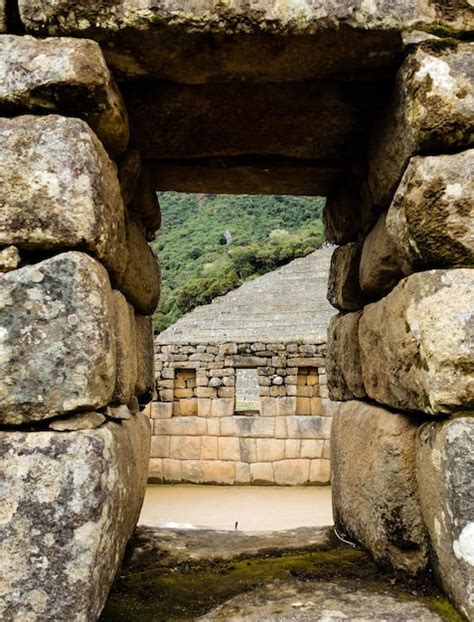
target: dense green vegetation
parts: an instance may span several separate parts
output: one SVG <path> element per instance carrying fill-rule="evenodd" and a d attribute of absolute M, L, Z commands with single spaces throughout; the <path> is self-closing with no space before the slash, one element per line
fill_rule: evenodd
<path fill-rule="evenodd" d="M 324 199 L 317 197 L 205 195 L 199 194 L 161 193 L 160 198 L 164 226 L 152 246 L 158 254 L 162 268 L 163 288 L 160 305 L 154 319 L 155 330 L 162 330 L 172 324 L 184 314 L 197 306 L 208 303 L 217 296 L 222 295 L 237 287 L 245 281 L 272 270 L 300 256 L 304 256 L 320 246 L 323 241 L 323 229 L 321 218 Z"/>

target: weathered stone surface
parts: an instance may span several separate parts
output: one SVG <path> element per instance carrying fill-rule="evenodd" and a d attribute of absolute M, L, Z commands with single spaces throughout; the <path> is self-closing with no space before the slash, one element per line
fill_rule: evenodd
<path fill-rule="evenodd" d="M 137 378 L 135 388 L 135 394 L 141 404 L 145 404 L 151 400 L 154 389 L 154 354 L 153 331 L 151 318 L 139 315 L 135 315 L 136 339 L 137 369 Z"/>
<path fill-rule="evenodd" d="M 360 211 L 361 207 L 360 190 L 357 184 L 352 182 L 335 190 L 329 195 L 323 211 L 323 219 L 326 241 L 335 244 L 341 245 L 351 242 L 356 241 L 360 230 Z"/>
<path fill-rule="evenodd" d="M 469 311 L 474 307 L 474 271 L 467 269 L 433 270 L 411 275 L 400 282 L 393 291 L 379 302 L 366 306 L 359 324 L 359 337 L 364 385 L 368 396 L 380 403 L 396 408 L 421 411 L 433 414 L 449 413 L 474 406 L 474 371 L 472 366 L 474 342 L 472 318 Z"/>
<path fill-rule="evenodd" d="M 333 507 L 336 525 L 341 532 L 361 543 L 381 563 L 414 574 L 424 570 L 428 560 L 427 536 L 423 522 L 417 491 L 415 468 L 415 440 L 418 427 L 409 417 L 391 412 L 359 402 L 354 401 L 343 404 L 334 417 L 331 438 L 332 481 Z"/>
<path fill-rule="evenodd" d="M 149 242 L 155 238 L 155 232 L 161 227 L 161 211 L 156 192 L 157 188 L 147 165 L 142 168 L 136 191 L 130 203 L 130 209 L 137 213 L 145 228 L 146 234 L 146 238 Z"/>
<path fill-rule="evenodd" d="M 115 420 L 126 420 L 130 419 L 132 415 L 127 405 L 122 404 L 118 406 L 108 406 L 105 411 L 108 418 Z"/>
<path fill-rule="evenodd" d="M 213 609 L 197 620 L 204 622 L 219 622 L 223 620 L 231 622 L 261 622 L 265 620 L 275 622 L 326 622 L 330 620 L 348 620 L 370 622 L 396 622 L 416 620 L 420 622 L 442 622 L 443 618 L 425 604 L 412 597 L 400 599 L 388 592 L 374 591 L 349 581 L 339 580 L 335 582 L 322 581 L 312 585 L 304 582 L 287 580 L 268 584 L 230 599 L 223 604 Z"/>
<path fill-rule="evenodd" d="M 134 392 L 137 379 L 137 341 L 134 312 L 132 307 L 127 302 L 124 296 L 118 290 L 113 290 L 114 308 L 114 330 L 116 357 L 116 381 L 112 400 L 121 404 L 128 404 Z"/>
<path fill-rule="evenodd" d="M 115 382 L 115 346 L 113 332 L 113 304 L 109 278 L 104 268 L 88 255 L 77 252 L 68 252 L 44 261 L 0 275 L 0 317 L 2 352 L 0 359 L 0 421 L 9 425 L 44 419 L 79 409 L 96 409 L 105 406 L 111 399 Z"/>
<path fill-rule="evenodd" d="M 336 180 L 345 170 L 343 163 L 315 161 L 297 158 L 254 156 L 247 156 L 161 160 L 150 161 L 155 188 L 162 191 L 197 192 L 220 194 L 235 194 L 241 192 L 244 187 L 247 194 L 263 194 L 315 196 L 326 196 L 331 190 Z"/>
<path fill-rule="evenodd" d="M 7 31 L 7 17 L 6 0 L 0 0 L 0 33 L 3 33 Z"/>
<path fill-rule="evenodd" d="M 398 261 L 398 255 L 397 248 L 393 242 L 387 231 L 386 220 L 386 215 L 384 212 L 379 218 L 377 222 L 364 241 L 360 258 L 359 275 L 360 286 L 362 290 L 369 298 L 374 299 L 379 298 L 391 290 L 396 283 L 400 280 L 402 273 Z"/>
<path fill-rule="evenodd" d="M 125 546 L 136 524 L 144 495 L 149 447 L 149 424 L 145 415 L 138 415 L 129 421 L 120 423 L 109 422 L 94 430 L 71 432 L 0 432 L 0 446 L 2 517 L 0 528 L 0 578 L 1 582 L 0 607 L 4 619 L 68 622 L 72 620 L 96 620 L 100 613 L 115 575 L 119 569 Z"/>
<path fill-rule="evenodd" d="M 135 195 L 137 190 L 138 183 L 141 173 L 141 167 L 142 165 L 139 151 L 135 149 L 128 149 L 117 161 L 118 175 L 122 197 L 125 207 L 127 207 Z"/>
<path fill-rule="evenodd" d="M 85 119 L 113 157 L 126 149 L 129 137 L 128 116 L 123 100 L 103 57 L 100 47 L 96 42 L 83 39 L 62 38 L 38 39 L 28 36 L 7 35 L 0 37 L 0 113 L 4 115 L 32 113 L 57 113 Z"/>
<path fill-rule="evenodd" d="M 48 426 L 50 430 L 67 432 L 91 429 L 94 429 L 99 427 L 106 422 L 106 418 L 103 414 L 92 411 L 81 413 L 65 418 L 56 419 L 50 422 Z"/>
<path fill-rule="evenodd" d="M 381 127 L 375 128 L 369 170 L 369 182 L 375 204 L 388 207 L 408 161 L 414 155 L 435 151 L 465 148 L 474 143 L 474 123 L 472 113 L 474 102 L 474 72 L 472 60 L 473 44 L 450 44 L 430 42 L 419 47 L 406 59 L 399 72 L 391 102 L 388 107 Z"/>
<path fill-rule="evenodd" d="M 327 380 L 330 400 L 345 401 L 357 398 L 364 398 L 366 394 L 363 383 L 358 332 L 359 321 L 362 314 L 362 311 L 332 317 L 328 330 Z"/>
<path fill-rule="evenodd" d="M 469 266 L 474 264 L 474 148 L 457 154 L 431 157 L 415 157 L 410 161 L 388 212 L 386 221 L 388 234 L 396 248 L 396 256 L 404 273 L 409 274 L 423 267 L 444 267 L 465 265 Z"/>
<path fill-rule="evenodd" d="M 95 256 L 106 266 L 113 276 L 117 276 L 124 270 L 127 259 L 125 244 L 124 210 L 115 168 L 100 142 L 83 120 L 52 115 L 37 117 L 27 115 L 11 119 L 0 119 L 0 244 L 13 245 L 30 250 L 50 250 L 74 248 L 85 249 Z"/>
<path fill-rule="evenodd" d="M 300 82 L 293 81 L 284 83 L 256 84 L 234 81 L 227 84 L 186 85 L 173 82 L 142 83 L 126 93 L 126 100 L 130 115 L 132 138 L 145 159 L 206 158 L 216 156 L 267 155 L 340 161 L 346 155 L 361 150 L 359 135 L 367 129 L 366 110 L 372 107 L 377 94 L 370 83 L 342 85 L 338 83 Z"/>
<path fill-rule="evenodd" d="M 20 265 L 21 259 L 20 254 L 18 250 L 15 246 L 8 246 L 0 250 L 0 272 L 7 272 L 16 269 Z"/>
<path fill-rule="evenodd" d="M 67 34 L 99 40 L 103 43 L 108 62 L 117 70 L 129 76 L 153 75 L 164 79 L 196 83 L 211 79 L 260 80 L 281 81 L 317 77 L 356 69 L 385 66 L 394 62 L 402 50 L 402 39 L 399 31 L 440 26 L 469 31 L 474 27 L 471 7 L 461 0 L 456 0 L 448 5 L 442 0 L 405 0 L 395 3 L 391 0 L 381 0 L 377 2 L 328 0 L 315 4 L 305 0 L 298 4 L 284 4 L 270 0 L 254 5 L 239 1 L 224 6 L 213 0 L 166 3 L 153 0 L 117 0 L 99 3 L 93 0 L 64 0 L 60 5 L 47 0 L 19 0 L 20 16 L 28 31 L 54 35 Z"/>
<path fill-rule="evenodd" d="M 119 288 L 138 312 L 147 315 L 152 314 L 158 304 L 160 293 L 160 270 L 158 261 L 146 240 L 141 222 L 134 215 L 128 214 L 126 229 L 127 263 L 125 269 L 118 282 Z"/>
<path fill-rule="evenodd" d="M 417 475 L 421 505 L 424 520 L 430 535 L 434 567 L 446 591 L 462 613 L 470 620 L 474 618 L 474 482 L 474 418 L 469 416 L 460 417 L 442 422 L 426 423 L 420 428 L 417 438 Z"/>
<path fill-rule="evenodd" d="M 348 243 L 346 245 L 336 248 L 332 256 L 328 284 L 328 291 L 327 296 L 330 303 L 339 310 L 354 311 L 363 307 L 366 300 L 360 288 L 359 281 L 359 267 L 361 248 L 359 244 L 355 243 Z"/>

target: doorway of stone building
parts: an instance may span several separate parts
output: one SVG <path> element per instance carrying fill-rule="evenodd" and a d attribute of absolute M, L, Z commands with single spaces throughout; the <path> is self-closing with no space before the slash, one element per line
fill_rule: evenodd
<path fill-rule="evenodd" d="M 162 265 L 163 295 L 155 320 L 156 394 L 150 410 L 153 428 L 149 484 L 141 517 L 142 524 L 173 527 L 254 530 L 275 530 L 332 524 L 329 478 L 329 449 L 330 413 L 325 383 L 325 355 L 326 327 L 334 311 L 326 300 L 327 279 L 332 249 L 324 247 L 322 216 L 324 200 L 319 197 L 184 194 L 159 193 L 163 219 L 162 231 L 153 244 Z"/>

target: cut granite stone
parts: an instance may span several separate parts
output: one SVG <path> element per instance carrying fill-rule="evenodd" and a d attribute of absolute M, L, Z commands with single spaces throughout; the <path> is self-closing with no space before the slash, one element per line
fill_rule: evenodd
<path fill-rule="evenodd" d="M 426 157 L 416 157 L 411 159 L 388 212 L 386 222 L 388 233 L 396 250 L 395 254 L 404 273 L 409 274 L 417 270 L 429 267 L 472 266 L 474 262 L 474 149 L 454 154 Z"/>
<path fill-rule="evenodd" d="M 71 248 L 88 251 L 103 263 L 115 278 L 123 272 L 127 259 L 125 239 L 124 210 L 115 168 L 99 140 L 84 121 L 55 115 L 40 117 L 27 115 L 10 119 L 0 118 L 0 244 L 17 246 L 30 251 L 60 251 Z"/>
<path fill-rule="evenodd" d="M 360 189 L 354 181 L 350 183 L 334 190 L 328 197 L 323 212 L 323 220 L 326 240 L 331 243 L 341 245 L 351 242 L 356 241 L 360 230 L 360 212 L 361 208 Z"/>
<path fill-rule="evenodd" d="M 444 588 L 460 611 L 469 621 L 474 618 L 474 419 L 471 413 L 441 422 L 427 423 L 420 428 L 417 439 L 417 477 L 423 517 L 430 536 L 434 568 Z"/>
<path fill-rule="evenodd" d="M 145 491 L 149 445 L 149 423 L 146 415 L 138 415 L 129 421 L 119 423 L 109 422 L 96 429 L 73 432 L 54 432 L 0 431 L 0 495 L 2 502 L 0 529 L 0 608 L 2 619 L 68 622 L 72 620 L 94 621 L 99 617 L 113 580 L 120 567 L 126 544 L 137 522 Z"/>
<path fill-rule="evenodd" d="M 105 2 L 90 0 L 64 0 L 60 3 L 53 3 L 49 0 L 19 0 L 20 17 L 28 32 L 58 36 L 66 34 L 101 41 L 109 65 L 126 76 L 144 77 L 149 76 L 189 83 L 229 80 L 264 80 L 276 82 L 327 76 L 341 72 L 382 67 L 397 61 L 403 46 L 401 31 L 417 29 L 427 30 L 446 27 L 450 30 L 468 31 L 474 28 L 473 8 L 463 0 L 409 0 L 368 2 L 364 0 L 326 0 L 316 3 L 307 0 L 297 3 L 282 3 L 270 0 L 252 4 L 239 0 L 230 4 L 221 4 L 215 0 L 165 2 L 153 0 L 116 0 Z"/>
<path fill-rule="evenodd" d="M 68 252 L 29 266 L 0 275 L 0 327 L 1 342 L 0 373 L 0 423 L 5 424 L 18 424 L 46 419 L 81 409 L 92 410 L 104 407 L 111 399 L 115 382 L 115 345 L 113 333 L 113 302 L 109 278 L 105 269 L 88 255 L 77 252 Z"/>
<path fill-rule="evenodd" d="M 135 149 L 128 149 L 117 161 L 118 175 L 122 197 L 125 207 L 127 207 L 135 195 L 136 193 L 141 172 L 142 163 L 139 151 Z"/>
<path fill-rule="evenodd" d="M 130 116 L 132 141 L 145 159 L 178 159 L 244 156 L 279 156 L 339 162 L 344 156 L 361 151 L 360 135 L 367 132 L 367 117 L 380 95 L 371 83 L 299 82 L 293 80 L 285 83 L 255 83 L 237 81 L 199 85 L 189 85 L 173 82 L 143 81 L 123 91 Z"/>
<path fill-rule="evenodd" d="M 147 315 L 152 314 L 155 310 L 159 300 L 160 294 L 161 276 L 158 261 L 153 251 L 146 241 L 144 228 L 139 218 L 132 213 L 128 213 L 126 229 L 127 262 L 125 270 L 120 276 L 118 282 L 118 287 L 125 295 L 127 299 L 133 306 L 137 312 Z"/>
<path fill-rule="evenodd" d="M 438 415 L 474 408 L 474 373 L 473 360 L 474 340 L 472 316 L 474 305 L 474 271 L 460 268 L 449 270 L 432 270 L 414 274 L 404 279 L 384 299 L 365 307 L 359 326 L 359 338 L 364 385 L 368 396 L 378 402 L 397 409 L 417 411 Z"/>
<path fill-rule="evenodd" d="M 106 422 L 106 418 L 102 413 L 98 413 L 93 411 L 85 412 L 63 418 L 55 419 L 49 423 L 48 428 L 55 431 L 66 432 L 77 431 L 81 430 L 94 429 L 99 427 Z"/>
<path fill-rule="evenodd" d="M 361 253 L 361 245 L 357 243 L 352 242 L 343 246 L 337 247 L 332 256 L 328 282 L 328 300 L 334 307 L 342 311 L 354 311 L 363 307 L 366 299 L 360 287 L 359 280 L 359 268 Z"/>
<path fill-rule="evenodd" d="M 145 404 L 149 402 L 153 395 L 155 387 L 154 366 L 154 352 L 153 331 L 151 318 L 139 315 L 135 315 L 136 339 L 137 369 L 137 378 L 135 388 L 135 394 L 141 404 Z"/>
<path fill-rule="evenodd" d="M 366 394 L 363 383 L 358 332 L 359 321 L 363 311 L 341 314 L 332 317 L 328 329 L 327 358 L 327 380 L 330 400 L 343 401 L 365 398 Z"/>
<path fill-rule="evenodd" d="M 420 46 L 406 58 L 398 74 L 393 95 L 380 126 L 375 128 L 369 166 L 369 182 L 375 205 L 388 208 L 398 184 L 411 157 L 422 153 L 459 150 L 474 144 L 474 121 L 472 113 L 474 102 L 474 66 L 472 59 L 474 44 L 464 43 L 429 42 Z"/>
<path fill-rule="evenodd" d="M 359 279 L 360 287 L 364 294 L 371 299 L 378 299 L 390 291 L 403 275 L 399 266 L 398 255 L 398 250 L 388 233 L 386 223 L 386 215 L 384 212 L 380 217 L 366 238 L 363 244 L 359 268 Z"/>
<path fill-rule="evenodd" d="M 398 622 L 405 621 L 432 622 L 442 622 L 443 618 L 414 596 L 401 598 L 387 591 L 381 592 L 347 580 L 329 581 L 321 581 L 315 584 L 286 579 L 264 585 L 232 598 L 208 612 L 197 620 L 204 622 L 220 622 L 224 620 L 231 622 L 326 622 L 340 620 L 347 620 L 356 622 Z"/>
<path fill-rule="evenodd" d="M 41 114 L 57 113 L 86 120 L 112 157 L 119 155 L 126 148 L 129 138 L 128 115 L 120 93 L 107 66 L 100 48 L 95 41 L 67 38 L 36 39 L 30 36 L 5 35 L 0 38 L 0 115 L 7 116 L 30 113 Z"/>
<path fill-rule="evenodd" d="M 353 401 L 343 404 L 334 416 L 331 439 L 332 488 L 335 523 L 340 533 L 362 544 L 378 562 L 414 575 L 424 570 L 428 562 L 428 542 L 417 492 L 415 460 L 415 439 L 418 425 L 406 415 L 398 414 L 360 402 Z"/>
<path fill-rule="evenodd" d="M 134 311 L 130 304 L 128 304 L 124 296 L 118 290 L 113 290 L 114 306 L 114 331 L 116 355 L 116 381 L 112 401 L 122 404 L 128 404 L 134 393 L 137 377 L 137 343 Z"/>

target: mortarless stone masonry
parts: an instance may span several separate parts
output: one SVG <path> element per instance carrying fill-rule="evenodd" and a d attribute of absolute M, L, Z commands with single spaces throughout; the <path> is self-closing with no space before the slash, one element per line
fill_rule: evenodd
<path fill-rule="evenodd" d="M 148 457 L 149 427 L 140 409 L 154 392 L 153 343 L 150 319 L 159 297 L 159 266 L 147 244 L 161 223 L 155 190 L 329 196 L 324 216 L 329 241 L 344 244 L 333 263 L 330 296 L 342 313 L 333 321 L 327 354 L 323 346 L 332 309 L 321 297 L 328 277 L 299 259 L 294 275 L 285 282 L 286 266 L 276 272 L 278 308 L 269 314 L 266 276 L 243 286 L 254 295 L 253 322 L 240 315 L 234 324 L 223 321 L 228 309 L 219 298 L 212 307 L 222 312 L 208 336 L 194 337 L 202 309 L 176 324 L 176 343 L 158 351 L 158 396 L 152 407 L 152 470 L 164 481 L 303 484 L 328 480 L 330 452 L 335 485 L 334 510 L 340 524 L 376 558 L 411 573 L 425 565 L 425 537 L 431 567 L 454 603 L 467 618 L 473 615 L 474 584 L 472 474 L 472 390 L 473 374 L 472 297 L 473 51 L 474 10 L 466 0 L 336 0 L 252 3 L 75 0 L 0 0 L 0 317 L 0 437 L 0 531 L 0 617 L 6 621 L 94 622 L 99 616 L 141 506 Z M 235 415 L 235 369 L 258 370 L 260 414 Z M 340 407 L 327 399 L 326 386 L 337 399 L 369 398 L 387 406 L 352 404 L 339 413 L 331 433 L 331 414 Z"/>

